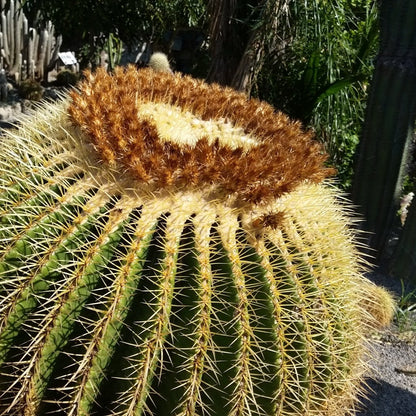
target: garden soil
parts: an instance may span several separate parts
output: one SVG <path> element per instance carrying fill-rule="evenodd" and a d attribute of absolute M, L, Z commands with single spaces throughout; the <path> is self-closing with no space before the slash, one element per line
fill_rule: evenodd
<path fill-rule="evenodd" d="M 371 349 L 369 360 L 372 368 L 366 381 L 366 397 L 362 401 L 361 410 L 357 412 L 355 416 L 416 416 L 416 310 L 409 312 L 403 311 L 401 321 L 395 320 L 391 326 L 370 336 Z M 386 274 L 379 272 L 369 274 L 370 279 L 388 289 L 398 298 L 404 295 L 401 283 Z M 407 291 L 411 291 L 415 288 L 407 288 Z"/>

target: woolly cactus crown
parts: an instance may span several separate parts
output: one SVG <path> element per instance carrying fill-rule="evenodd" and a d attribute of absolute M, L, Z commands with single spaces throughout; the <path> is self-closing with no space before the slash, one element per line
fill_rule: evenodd
<path fill-rule="evenodd" d="M 210 85 L 192 78 L 158 72 L 148 69 L 137 71 L 132 67 L 126 70 L 118 68 L 113 76 L 100 69 L 95 75 L 88 74 L 88 81 L 81 85 L 80 92 L 73 93 L 69 113 L 92 143 L 100 158 L 115 169 L 128 171 L 136 180 L 149 184 L 158 189 L 171 186 L 203 188 L 210 186 L 221 194 L 229 196 L 234 195 L 239 201 L 260 202 L 291 190 L 304 181 L 319 182 L 332 171 L 322 165 L 326 157 L 318 143 L 311 140 L 311 134 L 303 131 L 299 123 L 290 121 L 284 114 L 275 112 L 270 105 L 253 99 L 249 101 L 246 96 L 231 89 Z"/>
<path fill-rule="evenodd" d="M 388 321 L 393 302 L 385 292 L 363 279 L 347 217 L 336 190 L 323 181 L 332 171 L 322 165 L 326 157 L 308 132 L 268 105 L 231 90 L 180 75 L 128 68 L 110 75 L 101 70 L 88 74 L 77 90 L 57 104 L 46 104 L 3 139 L 3 153 L 0 159 L 0 291 L 0 414 L 33 416 L 47 414 L 86 415 L 342 415 L 353 409 L 363 372 L 364 334 L 381 320 Z"/>

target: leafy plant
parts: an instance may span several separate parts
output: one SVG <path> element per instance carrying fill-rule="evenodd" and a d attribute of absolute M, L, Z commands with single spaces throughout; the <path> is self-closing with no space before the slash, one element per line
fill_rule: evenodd
<path fill-rule="evenodd" d="M 0 291 L 0 367 L 1 414 L 41 415 L 46 414 L 87 415 L 94 414 L 145 415 L 342 415 L 353 409 L 364 371 L 365 336 L 371 328 L 390 322 L 394 303 L 388 293 L 362 277 L 363 266 L 357 252 L 346 203 L 325 178 L 333 171 L 322 165 L 326 157 L 321 148 L 302 127 L 268 105 L 228 89 L 176 74 L 118 67 L 111 76 L 103 69 L 87 76 L 76 91 L 58 103 L 45 103 L 36 113 L 21 120 L 20 127 L 2 139 L 3 151 L 0 158 Z"/>
<path fill-rule="evenodd" d="M 140 42 L 160 42 L 167 30 L 174 30 L 180 27 L 196 26 L 202 18 L 204 11 L 204 4 L 202 0 L 175 0 L 171 1 L 155 0 L 128 0 L 122 1 L 104 0 L 100 1 L 90 0 L 26 0 L 22 2 L 23 11 L 27 14 L 29 21 L 36 21 L 51 20 L 54 24 L 57 32 L 63 36 L 65 49 L 77 51 L 83 49 L 83 65 L 86 66 L 90 62 L 94 62 L 94 54 L 108 42 L 115 40 L 123 42 L 127 46 L 133 46 Z"/>
<path fill-rule="evenodd" d="M 309 0 L 304 2 L 292 2 L 290 12 L 291 19 L 286 27 L 286 36 L 281 43 L 284 47 L 269 58 L 259 79 L 257 95 L 267 100 L 290 115 L 301 120 L 316 131 L 317 136 L 321 138 L 333 165 L 339 170 L 339 178 L 344 189 L 349 189 L 352 181 L 353 157 L 361 131 L 368 86 L 373 67 L 372 62 L 378 47 L 378 32 L 377 9 L 373 1 L 365 0 L 354 2 L 339 0 L 334 2 Z"/>
<path fill-rule="evenodd" d="M 401 295 L 398 300 L 394 318 L 401 332 L 409 330 L 416 331 L 416 322 L 414 318 L 416 315 L 416 289 L 412 290 L 408 290 L 405 283 L 403 279 L 401 281 Z"/>

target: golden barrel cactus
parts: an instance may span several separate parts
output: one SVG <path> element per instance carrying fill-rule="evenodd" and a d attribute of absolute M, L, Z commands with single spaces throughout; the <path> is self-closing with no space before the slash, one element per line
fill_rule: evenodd
<path fill-rule="evenodd" d="M 355 246 L 347 204 L 326 178 L 333 172 L 323 165 L 326 157 L 309 133 L 267 104 L 234 91 L 177 74 L 130 67 L 108 74 L 102 70 L 87 75 L 78 88 L 56 103 L 45 103 L 1 139 L 0 174 L 0 415 L 193 415 L 241 416 L 246 415 L 347 415 L 354 407 L 365 369 L 365 334 L 392 312 L 391 297 L 362 277 L 363 268 Z"/>

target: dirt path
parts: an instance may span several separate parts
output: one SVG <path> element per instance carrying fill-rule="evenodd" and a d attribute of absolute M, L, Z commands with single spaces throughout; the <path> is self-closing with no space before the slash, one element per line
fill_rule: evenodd
<path fill-rule="evenodd" d="M 372 352 L 370 362 L 372 370 L 367 381 L 368 385 L 367 391 L 368 397 L 363 403 L 364 409 L 356 414 L 356 416 L 416 416 L 416 310 L 407 315 L 407 324 L 400 325 L 396 322 L 389 328 L 371 337 Z M 376 283 L 381 284 L 396 293 L 397 297 L 401 295 L 401 284 L 387 276 L 375 273 L 371 277 Z"/>

